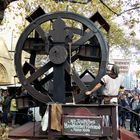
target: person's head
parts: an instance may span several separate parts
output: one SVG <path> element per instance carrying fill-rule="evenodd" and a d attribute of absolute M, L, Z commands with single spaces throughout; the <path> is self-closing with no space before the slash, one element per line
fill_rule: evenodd
<path fill-rule="evenodd" d="M 127 95 L 128 97 L 132 97 L 132 95 L 129 91 Z"/>
<path fill-rule="evenodd" d="M 3 90 L 3 96 L 5 96 L 5 97 L 9 95 L 9 92 L 5 90 L 4 92 Z"/>
<path fill-rule="evenodd" d="M 111 70 L 112 74 L 116 76 L 117 78 L 119 74 L 119 67 L 118 66 L 114 64 Z"/>
<path fill-rule="evenodd" d="M 123 100 L 124 99 L 127 97 L 124 93 L 122 96 Z"/>
<path fill-rule="evenodd" d="M 119 73 L 119 67 L 117 65 L 113 64 L 114 65 L 110 65 L 107 70 L 109 71 L 107 73 L 112 77 L 118 77 Z"/>
<path fill-rule="evenodd" d="M 139 97 L 136 93 L 133 97 L 134 100 L 139 100 Z"/>

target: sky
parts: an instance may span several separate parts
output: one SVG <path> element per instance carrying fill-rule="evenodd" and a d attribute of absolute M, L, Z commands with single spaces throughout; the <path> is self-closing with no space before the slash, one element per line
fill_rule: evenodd
<path fill-rule="evenodd" d="M 135 26 L 131 29 L 127 26 L 123 25 L 125 24 L 123 20 L 123 17 L 121 16 L 117 17 L 113 20 L 125 31 L 126 35 L 133 31 L 136 33 L 136 34 L 135 38 L 139 40 L 140 40 L 140 24 L 135 24 Z M 126 19 L 128 17 L 129 18 L 127 14 L 125 14 Z M 138 14 L 137 16 L 136 14 L 135 16 L 139 18 Z M 123 16 L 124 16 L 124 15 L 123 14 Z"/>
<path fill-rule="evenodd" d="M 2 37 L 4 39 L 7 46 L 10 51 L 11 51 L 11 47 L 12 45 L 16 45 L 17 40 L 15 30 L 18 28 L 15 26 L 20 25 L 22 25 L 22 16 L 21 18 L 20 13 L 24 12 L 25 11 L 16 10 L 18 9 L 17 6 L 16 2 L 13 2 L 9 4 L 9 8 L 10 6 L 12 10 L 10 12 L 7 8 L 5 11 L 4 16 L 4 20 L 3 18 L 4 23 L 1 27 L 0 25 L 0 37 Z M 16 20 L 14 17 L 14 13 L 17 13 Z M 18 34 L 17 37 L 19 36 Z"/>

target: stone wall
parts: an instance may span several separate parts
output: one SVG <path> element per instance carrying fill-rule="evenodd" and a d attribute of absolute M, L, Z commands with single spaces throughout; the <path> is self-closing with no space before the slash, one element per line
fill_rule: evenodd
<path fill-rule="evenodd" d="M 8 50 L 6 45 L 3 39 L 1 37 L 0 39 L 0 85 L 7 84 L 14 84 L 14 79 L 15 73 L 14 64 L 13 60 L 14 61 L 11 55 Z"/>

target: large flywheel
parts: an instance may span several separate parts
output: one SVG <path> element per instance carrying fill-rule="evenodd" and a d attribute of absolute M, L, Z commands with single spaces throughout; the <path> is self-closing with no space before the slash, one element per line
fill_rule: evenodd
<path fill-rule="evenodd" d="M 15 57 L 15 65 L 16 71 L 20 81 L 23 86 L 29 93 L 32 96 L 39 101 L 45 103 L 52 101 L 57 102 L 65 103 L 67 96 L 71 96 L 73 91 L 73 83 L 80 89 L 80 93 L 74 94 L 77 103 L 81 100 L 76 97 L 83 95 L 85 91 L 95 85 L 100 79 L 104 75 L 106 68 L 106 64 L 108 60 L 108 48 L 106 42 L 103 37 L 99 30 L 91 20 L 87 18 L 77 14 L 70 12 L 56 12 L 49 14 L 45 14 L 32 21 L 23 32 L 20 37 L 17 44 L 16 48 Z M 93 81 L 88 87 L 86 85 L 80 78 L 78 74 L 78 66 L 74 69 L 72 65 L 76 63 L 80 64 L 82 61 L 89 62 L 99 62 L 98 73 Z M 94 55 L 97 53 L 93 50 L 99 50 L 98 55 Z"/>

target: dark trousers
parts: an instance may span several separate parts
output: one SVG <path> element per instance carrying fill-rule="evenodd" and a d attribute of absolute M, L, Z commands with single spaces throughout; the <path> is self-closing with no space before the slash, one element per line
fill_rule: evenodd
<path fill-rule="evenodd" d="M 121 111 L 119 114 L 119 124 L 120 126 L 125 127 L 126 114 L 126 112 L 125 111 Z"/>
<path fill-rule="evenodd" d="M 137 131 L 139 131 L 139 122 L 140 124 L 139 120 L 139 116 L 133 113 L 131 113 L 130 126 L 130 131 L 134 131 L 134 127 L 136 130 Z"/>
<path fill-rule="evenodd" d="M 3 112 L 2 119 L 2 123 L 6 123 L 4 124 L 8 125 L 8 112 Z"/>

